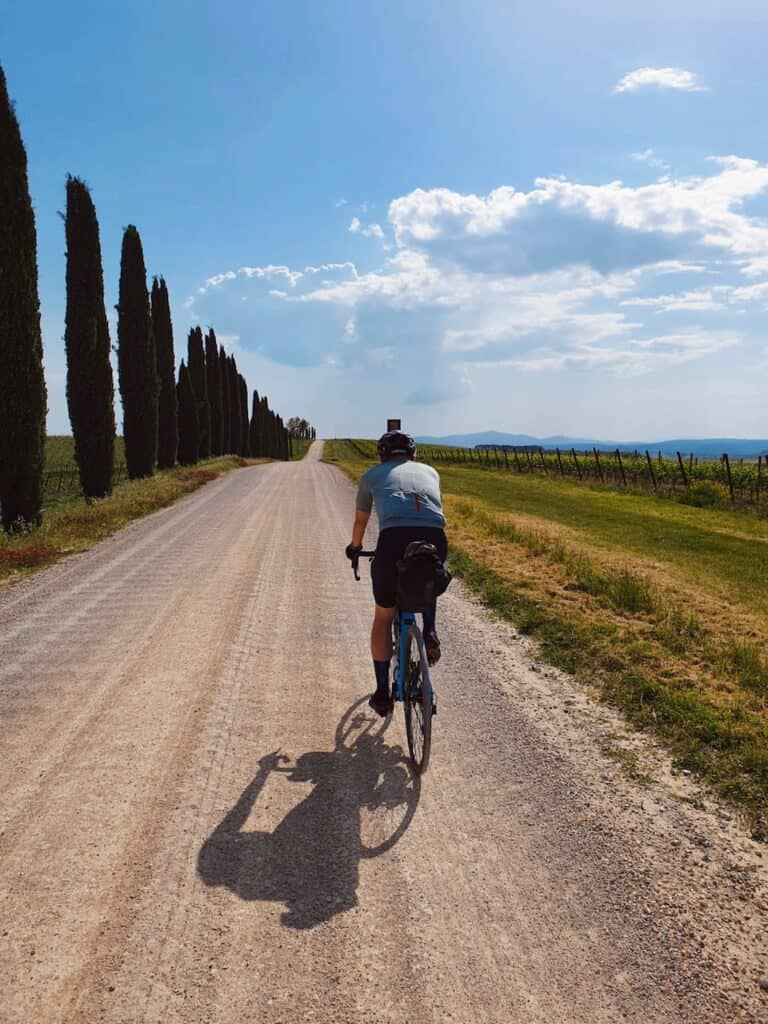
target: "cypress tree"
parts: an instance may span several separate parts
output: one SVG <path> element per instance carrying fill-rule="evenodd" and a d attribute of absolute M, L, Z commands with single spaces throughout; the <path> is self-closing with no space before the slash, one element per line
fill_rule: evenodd
<path fill-rule="evenodd" d="M 222 433 L 222 453 L 226 454 L 230 452 L 231 430 L 231 424 L 232 420 L 230 402 L 229 373 L 229 360 L 222 345 L 219 349 L 219 359 L 220 373 L 222 384 L 222 400 L 223 410 Z"/>
<path fill-rule="evenodd" d="M 211 327 L 205 338 L 205 359 L 208 397 L 210 409 L 211 455 L 221 455 L 223 451 L 223 434 L 224 420 L 223 397 L 221 370 L 217 341 L 213 328 Z"/>
<path fill-rule="evenodd" d="M 192 386 L 190 375 L 183 359 L 180 366 L 177 390 L 178 425 L 178 456 L 180 464 L 189 465 L 197 463 L 199 456 L 199 438 L 198 407 Z"/>
<path fill-rule="evenodd" d="M 103 497 L 111 493 L 114 462 L 115 430 L 113 375 L 110 360 L 110 340 L 104 300 L 103 275 L 98 221 L 89 190 L 82 180 L 68 175 L 66 189 L 67 198 L 65 228 L 67 246 L 66 261 L 66 311 L 65 344 L 67 360 L 67 400 L 74 439 L 75 457 L 84 494 L 91 499 Z"/>
<path fill-rule="evenodd" d="M 241 434 L 240 455 L 247 458 L 250 453 L 249 422 L 248 409 L 248 393 L 247 384 L 243 376 L 239 374 L 239 395 L 241 407 Z"/>
<path fill-rule="evenodd" d="M 252 410 L 249 428 L 249 444 L 251 457 L 259 457 L 260 451 L 258 421 L 259 399 L 258 391 L 254 390 L 252 398 Z"/>
<path fill-rule="evenodd" d="M 8 96 L 4 72 L 0 67 L 0 499 L 3 526 L 7 532 L 22 524 L 40 524 L 42 508 L 42 477 L 47 397 L 43 372 L 37 272 L 35 220 L 28 189 L 26 154 L 15 114 Z"/>
<path fill-rule="evenodd" d="M 261 400 L 262 407 L 260 416 L 261 420 L 261 435 L 262 453 L 265 457 L 272 458 L 271 422 L 271 412 L 269 408 L 268 398 L 265 394 Z"/>
<path fill-rule="evenodd" d="M 210 408 L 208 397 L 207 381 L 202 329 L 198 326 L 190 330 L 188 341 L 188 371 L 190 375 L 192 387 L 197 404 L 199 437 L 199 458 L 207 458 L 211 455 Z"/>
<path fill-rule="evenodd" d="M 154 277 L 151 294 L 151 308 L 159 387 L 158 410 L 158 469 L 172 468 L 176 464 L 178 444 L 178 425 L 177 392 L 175 378 L 175 359 L 172 322 L 167 287 L 163 278 Z"/>
<path fill-rule="evenodd" d="M 231 356 L 229 360 L 229 383 L 231 418 L 230 454 L 237 454 L 240 448 L 242 428 L 242 414 L 239 391 L 237 367 L 235 357 Z"/>
<path fill-rule="evenodd" d="M 135 226 L 129 225 L 125 230 L 122 247 L 118 310 L 118 360 L 119 382 L 123 408 L 123 429 L 128 475 L 133 479 L 152 475 L 157 457 L 158 437 L 158 403 L 159 385 L 154 342 L 146 281 L 146 272 L 141 239 Z"/>

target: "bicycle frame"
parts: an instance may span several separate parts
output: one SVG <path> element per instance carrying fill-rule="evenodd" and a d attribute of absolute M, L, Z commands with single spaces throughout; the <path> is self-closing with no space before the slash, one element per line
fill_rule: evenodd
<path fill-rule="evenodd" d="M 408 643 L 408 637 L 412 628 L 418 648 L 422 674 L 426 681 L 430 696 L 434 701 L 434 695 L 428 670 L 428 662 L 424 647 L 423 636 L 416 619 L 416 614 L 398 609 L 395 618 L 396 663 L 393 675 L 393 698 L 397 701 L 403 701 L 405 692 L 405 679 L 407 667 Z"/>

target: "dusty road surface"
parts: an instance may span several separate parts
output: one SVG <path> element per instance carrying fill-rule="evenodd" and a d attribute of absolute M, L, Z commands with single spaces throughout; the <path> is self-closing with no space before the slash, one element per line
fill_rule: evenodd
<path fill-rule="evenodd" d="M 536 665 L 531 650 L 454 586 L 441 604 L 445 659 L 434 675 L 441 695 L 430 770 L 419 788 L 407 770 L 401 717 L 381 728 L 360 702 L 372 678 L 366 643 L 371 596 L 367 583 L 355 584 L 343 556 L 354 493 L 339 472 L 319 462 L 319 444 L 305 461 L 236 471 L 86 553 L 0 593 L 0 931 L 0 1020 L 28 1024 L 55 1022 L 283 1022 L 636 1023 L 768 1021 L 766 930 L 768 886 L 762 853 L 730 817 L 703 809 L 692 781 L 671 776 L 659 751 L 626 735 L 617 718 L 591 702 L 564 677 Z M 628 778 L 621 749 L 636 749 L 646 784 Z"/>

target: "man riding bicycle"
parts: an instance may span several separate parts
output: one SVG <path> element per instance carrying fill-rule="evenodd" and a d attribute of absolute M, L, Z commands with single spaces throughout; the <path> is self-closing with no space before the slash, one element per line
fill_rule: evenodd
<path fill-rule="evenodd" d="M 410 542 L 423 541 L 434 545 L 441 560 L 446 559 L 447 547 L 439 474 L 432 467 L 414 461 L 416 446 L 412 437 L 396 429 L 382 435 L 377 445 L 380 464 L 369 469 L 360 479 L 351 541 L 346 550 L 347 558 L 354 559 L 359 555 L 372 508 L 375 504 L 380 532 L 371 571 L 375 604 L 375 611 L 371 635 L 371 648 L 376 679 L 376 690 L 369 700 L 371 708 L 384 718 L 390 711 L 390 663 L 393 651 L 392 624 L 396 612 L 397 566 Z M 436 629 L 436 603 L 423 613 L 425 646 L 429 663 L 434 664 L 440 659 L 440 644 Z"/>

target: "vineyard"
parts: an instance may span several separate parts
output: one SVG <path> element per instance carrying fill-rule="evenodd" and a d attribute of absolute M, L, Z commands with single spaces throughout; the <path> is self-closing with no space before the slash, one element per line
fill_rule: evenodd
<path fill-rule="evenodd" d="M 442 446 L 419 445 L 417 458 L 436 465 L 462 466 L 520 474 L 536 474 L 568 477 L 576 481 L 596 482 L 677 497 L 685 503 L 702 506 L 734 503 L 747 506 L 768 507 L 768 457 L 760 456 L 757 461 L 733 460 L 725 452 L 719 460 L 705 459 L 679 453 L 676 458 L 651 456 L 650 452 L 561 449 L 547 450 L 536 447 L 498 447 L 462 448 Z M 349 444 L 359 457 L 376 460 L 375 441 L 349 440 Z"/>

